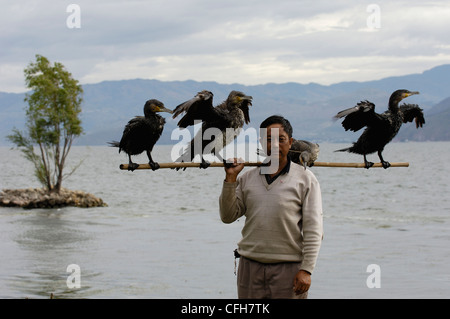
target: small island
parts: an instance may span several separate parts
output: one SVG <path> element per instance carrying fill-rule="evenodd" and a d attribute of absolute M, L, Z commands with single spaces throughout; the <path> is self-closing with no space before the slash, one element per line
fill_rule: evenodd
<path fill-rule="evenodd" d="M 24 71 L 26 84 L 30 91 L 26 94 L 25 101 L 29 103 L 26 112 L 26 128 L 24 132 L 14 128 L 12 133 L 6 137 L 12 142 L 34 166 L 34 173 L 43 188 L 5 189 L 0 191 L 0 207 L 20 207 L 29 209 L 38 208 L 59 208 L 68 206 L 89 208 L 108 206 L 101 199 L 91 194 L 77 190 L 73 191 L 62 187 L 63 180 L 74 173 L 81 163 L 67 173 L 64 173 L 67 158 L 74 139 L 81 135 L 83 131 L 80 118 L 83 89 L 79 83 L 61 63 L 52 63 L 42 55 L 36 54 L 36 61 L 31 63 Z"/>
<path fill-rule="evenodd" d="M 59 208 L 69 206 L 85 208 L 100 207 L 104 207 L 108 205 L 101 199 L 89 193 L 77 190 L 70 190 L 65 188 L 61 188 L 59 193 L 50 193 L 44 188 L 28 188 L 26 189 L 5 189 L 0 192 L 0 206 L 5 207 L 20 207 L 28 209 L 39 208 Z"/>

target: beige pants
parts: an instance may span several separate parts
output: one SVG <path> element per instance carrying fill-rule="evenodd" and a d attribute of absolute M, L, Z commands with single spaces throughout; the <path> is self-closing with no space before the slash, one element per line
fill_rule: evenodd
<path fill-rule="evenodd" d="M 300 263 L 293 262 L 270 264 L 265 264 L 254 261 L 241 256 L 238 269 L 237 280 L 238 298 L 243 299 L 307 299 L 308 292 L 298 295 L 294 294 L 293 287 L 294 279 L 300 268 Z"/>

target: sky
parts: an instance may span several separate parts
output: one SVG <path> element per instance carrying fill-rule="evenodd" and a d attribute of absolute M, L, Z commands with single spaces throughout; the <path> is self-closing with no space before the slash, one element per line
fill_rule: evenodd
<path fill-rule="evenodd" d="M 81 84 L 96 83 L 108 80 L 141 79 L 155 79 L 163 81 L 213 81 L 225 84 L 237 83 L 247 85 L 294 82 L 306 84 L 311 82 L 327 85 L 344 81 L 365 81 L 422 72 L 439 65 L 450 63 L 450 1 L 364 1 L 342 0 L 327 1 L 271 0 L 122 0 L 95 1 L 27 0 L 0 0 L 0 92 L 26 92 L 23 70 L 40 54 L 52 61 L 62 63 Z"/>

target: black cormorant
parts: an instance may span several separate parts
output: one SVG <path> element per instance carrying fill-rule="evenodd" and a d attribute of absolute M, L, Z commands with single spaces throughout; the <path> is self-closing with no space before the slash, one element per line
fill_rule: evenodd
<path fill-rule="evenodd" d="M 138 168 L 139 164 L 133 163 L 131 159 L 131 155 L 136 155 L 140 154 L 144 151 L 146 151 L 151 169 L 155 170 L 159 168 L 159 164 L 153 161 L 151 153 L 154 146 L 162 134 L 165 122 L 165 119 L 156 112 L 165 112 L 172 113 L 172 111 L 166 108 L 163 103 L 155 99 L 151 99 L 146 102 L 144 106 L 144 116 L 136 116 L 128 122 L 124 129 L 122 137 L 120 142 L 114 141 L 108 144 L 115 147 L 119 147 L 119 154 L 122 150 L 128 154 L 129 160 L 128 170 L 133 171 Z"/>
<path fill-rule="evenodd" d="M 377 152 L 384 169 L 389 167 L 390 163 L 384 160 L 382 156 L 382 152 L 384 148 L 397 134 L 402 124 L 415 120 L 417 128 L 422 127 L 425 122 L 423 110 L 414 104 L 404 104 L 399 107 L 398 105 L 401 100 L 411 95 L 418 94 L 420 92 L 411 92 L 407 90 L 397 90 L 390 96 L 388 110 L 381 114 L 375 113 L 375 105 L 368 101 L 363 101 L 359 103 L 354 107 L 339 112 L 334 118 L 337 119 L 345 117 L 342 125 L 346 130 L 357 131 L 366 126 L 366 128 L 358 140 L 351 147 L 339 150 L 363 155 L 366 169 L 373 166 L 372 162 L 368 162 L 365 155 Z"/>
<path fill-rule="evenodd" d="M 303 140 L 299 140 L 293 139 L 292 145 L 288 154 L 291 160 L 296 163 L 303 166 L 306 170 L 306 166 L 312 167 L 318 156 L 320 149 L 318 144 Z"/>
<path fill-rule="evenodd" d="M 249 108 L 252 102 L 252 97 L 238 91 L 234 91 L 230 92 L 228 98 L 223 102 L 215 107 L 213 105 L 213 93 L 204 89 L 193 98 L 179 105 L 174 109 L 173 116 L 175 118 L 182 113 L 186 113 L 177 124 L 181 128 L 185 128 L 189 126 L 194 125 L 196 120 L 202 121 L 201 129 L 190 143 L 185 152 L 174 162 L 188 162 L 193 160 L 196 155 L 200 155 L 202 162 L 200 168 L 207 168 L 210 164 L 202 158 L 204 153 L 212 153 L 217 156 L 219 151 L 234 140 L 239 134 L 244 124 L 250 123 L 249 112 Z M 218 129 L 207 132 L 209 128 Z M 204 149 L 207 145 L 209 149 Z"/>

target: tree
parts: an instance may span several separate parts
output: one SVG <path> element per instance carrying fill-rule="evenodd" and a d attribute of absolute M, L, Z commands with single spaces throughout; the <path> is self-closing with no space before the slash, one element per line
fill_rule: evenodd
<path fill-rule="evenodd" d="M 52 66 L 47 58 L 36 54 L 36 63 L 30 63 L 24 71 L 26 87 L 32 90 L 26 94 L 25 101 L 29 103 L 26 112 L 26 124 L 27 132 L 24 133 L 14 128 L 12 133 L 7 138 L 23 152 L 24 156 L 34 164 L 36 176 L 41 184 L 50 192 L 59 193 L 63 179 L 75 171 L 64 175 L 63 171 L 67 156 L 71 148 L 73 140 L 82 133 L 80 115 L 83 89 L 61 63 L 55 62 Z"/>

